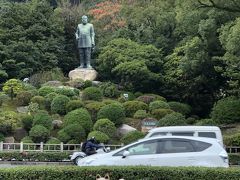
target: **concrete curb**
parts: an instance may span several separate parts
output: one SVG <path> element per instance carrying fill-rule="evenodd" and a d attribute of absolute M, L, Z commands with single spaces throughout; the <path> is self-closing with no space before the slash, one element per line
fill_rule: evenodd
<path fill-rule="evenodd" d="M 69 161 L 65 162 L 45 162 L 29 161 L 0 161 L 0 165 L 10 165 L 8 166 L 14 165 L 12 166 L 21 165 L 31 165 L 29 166 L 36 165 L 44 166 L 46 165 L 55 166 L 55 165 L 59 166 L 59 165 L 61 166 L 62 165 L 66 166 L 64 165 L 73 165 L 73 162 Z"/>

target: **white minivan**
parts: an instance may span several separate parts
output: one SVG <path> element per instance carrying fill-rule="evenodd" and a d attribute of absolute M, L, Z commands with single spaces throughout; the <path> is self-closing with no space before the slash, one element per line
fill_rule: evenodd
<path fill-rule="evenodd" d="M 223 139 L 221 131 L 219 127 L 215 126 L 170 126 L 166 127 L 161 127 L 155 128 L 150 130 L 146 136 L 143 138 L 148 138 L 158 136 L 187 136 L 202 137 L 213 138 L 217 139 L 219 143 L 223 146 Z"/>

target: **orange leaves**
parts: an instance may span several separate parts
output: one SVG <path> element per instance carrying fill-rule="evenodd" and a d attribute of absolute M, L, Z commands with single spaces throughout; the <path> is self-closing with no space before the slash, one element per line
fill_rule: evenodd
<path fill-rule="evenodd" d="M 105 2 L 98 3 L 95 7 L 95 8 L 90 10 L 89 13 L 91 15 L 94 17 L 94 21 L 101 24 L 101 28 L 102 28 L 105 30 L 114 30 L 121 27 L 124 27 L 126 23 L 125 24 L 125 20 L 121 17 L 120 13 L 122 6 L 118 1 L 114 2 L 108 1 L 103 1 Z"/>

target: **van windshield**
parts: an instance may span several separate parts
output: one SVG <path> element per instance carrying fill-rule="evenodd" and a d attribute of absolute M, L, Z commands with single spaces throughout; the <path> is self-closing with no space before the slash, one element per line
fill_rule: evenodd
<path fill-rule="evenodd" d="M 194 132 L 172 132 L 172 135 L 175 136 L 193 136 L 194 134 Z"/>

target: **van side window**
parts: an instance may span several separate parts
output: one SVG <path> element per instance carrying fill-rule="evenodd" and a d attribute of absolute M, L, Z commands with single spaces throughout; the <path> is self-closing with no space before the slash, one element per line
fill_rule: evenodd
<path fill-rule="evenodd" d="M 159 136 L 164 136 L 168 133 L 166 132 L 155 132 L 157 133 L 153 133 L 150 137 Z"/>
<path fill-rule="evenodd" d="M 214 132 L 198 132 L 198 136 L 201 137 L 207 137 L 212 138 L 216 138 L 216 133 Z"/>
<path fill-rule="evenodd" d="M 172 135 L 175 136 L 193 136 L 194 133 L 192 132 L 172 132 Z"/>

